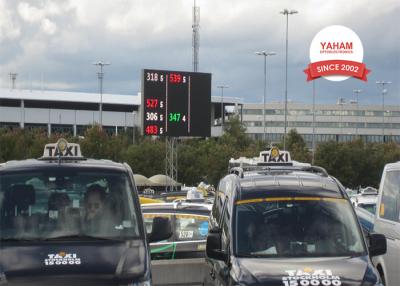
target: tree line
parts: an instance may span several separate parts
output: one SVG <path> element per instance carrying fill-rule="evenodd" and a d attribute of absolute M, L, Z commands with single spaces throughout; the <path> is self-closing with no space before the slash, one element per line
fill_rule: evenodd
<path fill-rule="evenodd" d="M 121 133 L 117 136 L 108 134 L 97 125 L 87 129 L 83 137 L 74 137 L 68 134 L 54 134 L 49 137 L 44 130 L 36 129 L 31 130 L 25 129 L 0 129 L 0 163 L 11 160 L 20 160 L 28 158 L 37 158 L 42 156 L 43 148 L 46 143 L 55 143 L 61 136 L 72 142 L 81 144 L 82 153 L 85 157 L 97 159 L 108 159 L 119 162 L 127 162 L 134 172 L 148 177 L 165 172 L 165 161 L 166 147 L 164 138 L 154 138 L 137 135 L 133 143 L 132 133 Z M 227 173 L 229 158 L 254 157 L 270 146 L 258 140 L 253 140 L 246 135 L 246 130 L 237 116 L 226 123 L 224 135 L 216 138 L 202 138 L 178 139 L 178 181 L 187 185 L 197 185 L 201 180 L 216 185 L 221 177 Z M 318 144 L 314 156 L 314 164 L 323 167 L 332 175 L 341 181 L 346 187 L 355 188 L 359 186 L 371 186 L 378 187 L 384 164 L 400 160 L 400 151 L 399 144 L 393 143 L 365 143 L 359 139 L 351 142 L 336 142 L 332 141 Z M 302 162 L 312 162 L 312 154 L 302 137 L 293 128 L 288 134 L 286 141 L 287 150 L 291 152 L 292 159 Z"/>

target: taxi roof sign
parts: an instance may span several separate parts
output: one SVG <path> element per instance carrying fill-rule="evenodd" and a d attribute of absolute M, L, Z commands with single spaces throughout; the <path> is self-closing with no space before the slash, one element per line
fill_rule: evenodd
<path fill-rule="evenodd" d="M 80 150 L 80 145 L 76 143 L 70 143 L 66 140 L 62 138 L 55 143 L 46 144 L 44 148 L 43 154 L 42 158 L 52 158 L 56 159 L 61 158 L 65 159 L 66 158 L 82 158 L 81 149 Z"/>
<path fill-rule="evenodd" d="M 294 165 L 291 159 L 290 152 L 286 151 L 280 151 L 278 147 L 273 147 L 269 150 L 263 151 L 260 152 L 258 157 L 249 158 L 245 157 L 240 157 L 239 159 L 235 159 L 231 158 L 229 162 L 229 166 L 240 166 L 238 167 L 247 166 L 254 166 L 261 165 L 266 166 L 273 165 L 277 166 Z"/>
<path fill-rule="evenodd" d="M 286 151 L 281 151 L 276 147 L 274 147 L 270 149 L 272 150 L 266 151 L 262 151 L 260 152 L 258 165 L 287 165 L 292 165 L 292 161 L 291 159 L 290 152 Z"/>

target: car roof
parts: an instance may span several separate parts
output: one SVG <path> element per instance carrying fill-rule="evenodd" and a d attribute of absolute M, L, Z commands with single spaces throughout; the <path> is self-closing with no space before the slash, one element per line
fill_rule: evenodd
<path fill-rule="evenodd" d="M 400 161 L 392 163 L 390 163 L 386 164 L 385 166 L 385 170 L 400 170 Z"/>
<path fill-rule="evenodd" d="M 18 160 L 10 161 L 0 164 L 0 172 L 16 171 L 37 170 L 38 168 L 42 169 L 49 168 L 56 168 L 60 167 L 69 168 L 101 168 L 109 170 L 112 169 L 116 171 L 126 171 L 126 167 L 124 164 L 115 162 L 110 160 L 84 159 L 68 160 L 63 159 L 59 162 L 58 160 L 27 159 L 25 160 Z"/>
<path fill-rule="evenodd" d="M 329 175 L 325 172 L 315 172 L 315 170 L 304 170 L 301 168 L 296 169 L 290 168 L 280 168 L 278 169 L 272 169 L 256 172 L 258 173 L 247 174 L 242 178 L 239 179 L 240 189 L 236 199 L 241 200 L 251 198 L 270 196 L 300 196 L 298 195 L 325 197 L 344 198 L 345 196 L 344 191 L 337 180 Z"/>
<path fill-rule="evenodd" d="M 142 204 L 141 206 L 142 210 L 147 211 L 145 210 L 152 211 L 150 210 L 165 211 L 170 210 L 188 212 L 198 211 L 205 212 L 210 212 L 212 207 L 212 204 L 195 203 L 179 202 L 174 202 L 172 203 L 158 203 Z"/>

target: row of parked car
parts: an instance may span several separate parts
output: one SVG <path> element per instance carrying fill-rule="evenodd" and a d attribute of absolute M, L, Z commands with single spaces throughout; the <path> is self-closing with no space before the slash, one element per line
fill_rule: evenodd
<path fill-rule="evenodd" d="M 0 163 L 0 285 L 98 285 L 149 286 L 154 284 L 150 257 L 174 259 L 205 255 L 207 270 L 202 278 L 203 285 L 282 285 L 286 286 L 309 285 L 316 286 L 365 285 L 399 285 L 400 219 L 400 162 L 385 166 L 378 194 L 377 211 L 369 217 L 370 229 L 362 228 L 344 186 L 322 168 L 292 161 L 289 153 L 275 148 L 261 152 L 257 158 L 233 160 L 231 172 L 221 179 L 214 193 L 213 204 L 198 204 L 193 201 L 189 203 L 178 201 L 167 204 L 140 205 L 131 166 L 106 160 L 89 159 L 82 156 L 79 145 L 60 139 L 56 144 L 46 144 L 42 158 Z"/>
<path fill-rule="evenodd" d="M 146 226 L 151 228 L 151 219 L 159 215 L 167 216 L 172 222 L 174 233 L 169 240 L 151 244 L 152 259 L 172 259 L 205 256 L 209 270 L 203 281 L 204 285 L 390 285 L 400 285 L 400 278 L 398 273 L 400 244 L 399 246 L 400 163 L 389 165 L 385 167 L 379 192 L 370 188 L 365 188 L 358 194 L 350 198 L 338 180 L 330 175 L 322 168 L 294 162 L 290 160 L 290 154 L 276 149 L 262 152 L 258 158 L 253 158 L 250 164 L 238 164 L 232 169 L 232 173 L 221 179 L 216 191 L 214 205 L 182 203 L 142 205 Z M 378 200 L 378 211 L 369 206 Z"/>

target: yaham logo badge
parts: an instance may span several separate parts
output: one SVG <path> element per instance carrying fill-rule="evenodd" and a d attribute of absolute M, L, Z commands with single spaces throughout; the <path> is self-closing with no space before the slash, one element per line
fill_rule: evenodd
<path fill-rule="evenodd" d="M 312 41 L 310 48 L 310 60 L 311 62 L 304 71 L 307 75 L 307 82 L 322 77 L 331 81 L 342 81 L 352 77 L 365 81 L 367 81 L 367 74 L 370 72 L 362 62 L 363 58 L 363 47 L 360 39 L 356 33 L 350 29 L 346 27 L 338 25 L 334 25 L 325 28 L 318 33 L 317 34 Z"/>

